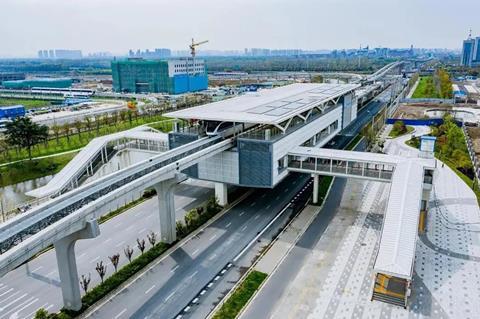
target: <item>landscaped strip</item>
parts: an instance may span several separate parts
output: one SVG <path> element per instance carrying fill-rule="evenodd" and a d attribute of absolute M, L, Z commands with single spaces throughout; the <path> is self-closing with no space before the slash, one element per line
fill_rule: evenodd
<path fill-rule="evenodd" d="M 68 319 L 79 315 L 96 302 L 103 298 L 126 281 L 159 257 L 168 249 L 176 244 L 180 240 L 200 227 L 223 209 L 218 204 L 216 198 L 212 197 L 207 201 L 206 205 L 194 209 L 187 213 L 185 220 L 185 224 L 177 221 L 177 241 L 170 244 L 166 244 L 161 242 L 156 244 L 148 250 L 132 260 L 95 287 L 86 293 L 82 298 L 82 307 L 79 311 L 75 311 L 63 309 L 58 313 L 54 313 L 50 314 L 42 308 L 38 310 L 35 319 L 41 319 L 45 318 L 52 319 Z M 119 210 L 116 214 L 112 212 L 116 216 L 125 210 Z"/>
<path fill-rule="evenodd" d="M 234 319 L 248 302 L 254 294 L 259 288 L 262 283 L 267 278 L 267 274 L 254 270 L 247 275 L 247 276 L 230 297 L 226 300 L 222 306 L 213 317 L 215 319 Z"/>

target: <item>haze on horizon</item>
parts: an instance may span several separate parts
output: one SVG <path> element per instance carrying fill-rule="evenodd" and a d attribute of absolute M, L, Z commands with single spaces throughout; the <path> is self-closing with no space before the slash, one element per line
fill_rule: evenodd
<path fill-rule="evenodd" d="M 0 0 L 0 19 L 2 26 L 0 30 L 0 57 L 34 57 L 39 49 L 81 49 L 84 53 L 102 51 L 108 51 L 114 54 L 125 54 L 129 49 L 166 47 L 175 50 L 185 50 L 192 36 L 198 40 L 209 39 L 209 43 L 201 48 L 207 50 L 241 50 L 254 47 L 269 48 L 331 49 L 357 48 L 361 45 L 373 47 L 410 47 L 460 49 L 462 42 L 468 35 L 468 30 L 472 27 L 474 36 L 480 34 L 480 0 L 439 1 L 435 0 L 268 0 L 137 0 L 88 0 L 76 1 L 54 0 Z"/>

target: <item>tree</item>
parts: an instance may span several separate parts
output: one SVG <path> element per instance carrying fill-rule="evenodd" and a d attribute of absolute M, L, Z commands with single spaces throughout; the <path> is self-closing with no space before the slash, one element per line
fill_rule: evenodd
<path fill-rule="evenodd" d="M 149 243 L 153 246 L 151 247 L 155 246 L 156 240 L 156 235 L 152 230 L 147 236 Z"/>
<path fill-rule="evenodd" d="M 65 123 L 62 127 L 63 132 L 67 139 L 68 144 L 70 140 L 69 141 L 71 130 L 71 128 L 69 123 Z"/>
<path fill-rule="evenodd" d="M 87 292 L 89 284 L 90 284 L 91 279 L 90 272 L 87 278 L 85 275 L 82 275 L 81 277 L 80 284 L 85 293 Z"/>
<path fill-rule="evenodd" d="M 74 123 L 74 125 L 75 127 L 80 140 L 80 141 L 82 140 L 81 131 L 81 130 L 83 126 L 82 122 L 78 120 L 77 119 Z"/>
<path fill-rule="evenodd" d="M 145 239 L 140 240 L 140 239 L 137 238 L 137 246 L 141 252 L 141 254 L 143 254 L 145 249 Z"/>
<path fill-rule="evenodd" d="M 375 139 L 375 133 L 371 125 L 368 125 L 363 128 L 361 133 L 365 138 L 368 146 L 371 146 L 373 143 Z"/>
<path fill-rule="evenodd" d="M 40 125 L 32 122 L 30 118 L 26 117 L 21 117 L 13 120 L 14 121 L 6 123 L 6 132 L 5 132 L 7 143 L 13 146 L 17 147 L 26 148 L 28 152 L 29 158 L 31 161 L 32 157 L 31 151 L 33 146 L 45 140 L 48 136 L 48 127 L 44 125 Z"/>
<path fill-rule="evenodd" d="M 405 123 L 402 121 L 397 121 L 393 124 L 393 128 L 392 130 L 398 134 L 396 135 L 400 135 L 408 131 L 407 130 Z"/>
<path fill-rule="evenodd" d="M 114 266 L 115 272 L 117 272 L 117 270 L 119 262 L 120 254 L 116 253 L 118 254 L 115 254 L 111 256 L 109 256 L 109 258 L 113 266 Z"/>
<path fill-rule="evenodd" d="M 131 261 L 131 260 L 133 253 L 133 249 L 129 246 L 127 246 L 124 250 L 125 255 L 129 261 L 130 263 Z"/>
<path fill-rule="evenodd" d="M 96 268 L 95 268 L 101 279 L 102 284 L 103 282 L 103 280 L 106 273 L 107 267 L 107 266 L 103 264 L 103 261 L 100 261 L 100 262 L 96 264 Z"/>
<path fill-rule="evenodd" d="M 43 308 L 39 308 L 41 309 L 38 309 L 36 313 L 35 314 L 35 315 L 34 319 L 48 319 L 49 317 L 49 315 L 48 311 Z"/>
<path fill-rule="evenodd" d="M 323 83 L 324 79 L 323 81 L 323 76 L 318 74 L 319 75 L 314 75 L 311 79 L 311 83 Z"/>
<path fill-rule="evenodd" d="M 54 133 L 56 140 L 57 146 L 59 143 L 59 137 L 61 129 L 60 125 L 54 124 L 51 128 Z"/>

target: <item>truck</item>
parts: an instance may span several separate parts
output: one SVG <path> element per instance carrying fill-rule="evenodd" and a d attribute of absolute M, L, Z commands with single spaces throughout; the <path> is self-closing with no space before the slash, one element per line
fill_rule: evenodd
<path fill-rule="evenodd" d="M 11 106 L 0 106 L 0 119 L 12 119 L 25 116 L 26 113 L 25 108 L 23 105 L 15 105 Z"/>

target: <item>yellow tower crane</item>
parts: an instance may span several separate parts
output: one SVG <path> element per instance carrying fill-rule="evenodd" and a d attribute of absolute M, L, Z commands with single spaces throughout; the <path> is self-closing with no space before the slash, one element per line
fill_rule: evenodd
<path fill-rule="evenodd" d="M 192 58 L 195 58 L 196 52 L 196 47 L 200 45 L 204 44 L 208 42 L 208 40 L 203 41 L 196 43 L 195 42 L 193 38 L 192 37 L 192 42 L 189 46 L 190 50 L 191 50 L 191 54 Z"/>

